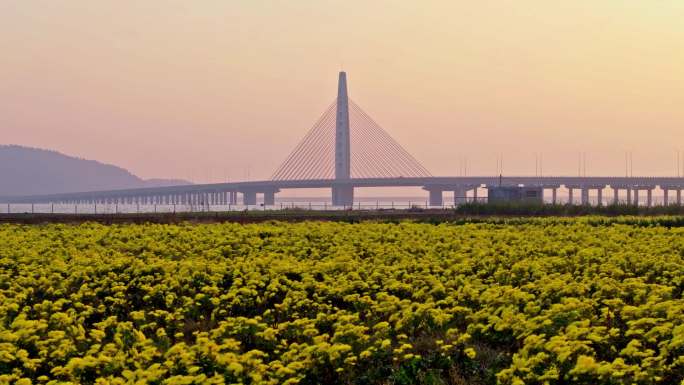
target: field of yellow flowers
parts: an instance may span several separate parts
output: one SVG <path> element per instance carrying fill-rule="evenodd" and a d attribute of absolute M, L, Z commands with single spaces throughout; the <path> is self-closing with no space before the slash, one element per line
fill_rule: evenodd
<path fill-rule="evenodd" d="M 145 225 L 0 225 L 0 384 L 484 384 L 683 384 L 684 372 L 684 228 L 664 225 L 654 218 L 636 221 L 593 218 L 559 219 L 551 218 L 457 224 L 387 223 L 301 223 Z"/>

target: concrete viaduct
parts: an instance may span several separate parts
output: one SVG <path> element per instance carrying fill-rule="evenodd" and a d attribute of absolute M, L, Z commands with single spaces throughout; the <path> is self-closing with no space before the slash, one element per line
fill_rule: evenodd
<path fill-rule="evenodd" d="M 577 201 L 577 193 L 581 204 L 589 204 L 589 191 L 597 191 L 599 204 L 617 201 L 619 191 L 625 191 L 628 202 L 638 202 L 641 196 L 645 196 L 647 205 L 652 204 L 653 191 L 658 187 L 664 192 L 664 204 L 681 204 L 684 187 L 684 178 L 680 177 L 521 177 L 472 177 L 365 178 L 351 178 L 344 181 L 334 180 L 305 180 L 261 181 L 191 185 L 103 191 L 70 193 L 1 198 L 2 203 L 77 203 L 90 204 L 97 203 L 144 204 L 238 204 L 238 198 L 242 198 L 239 203 L 246 205 L 257 205 L 257 194 L 263 195 L 263 203 L 268 206 L 275 204 L 275 194 L 285 189 L 318 188 L 344 191 L 352 195 L 355 188 L 372 187 L 421 187 L 428 192 L 428 203 L 433 206 L 442 206 L 445 192 L 453 195 L 455 203 L 464 202 L 468 192 L 472 198 L 477 198 L 479 188 L 501 184 L 507 185 L 541 186 L 552 202 L 557 202 L 557 192 L 562 187 L 566 188 L 572 201 Z M 603 191 L 610 186 L 613 197 L 604 196 Z M 352 206 L 352 201 L 336 202 L 338 206 Z"/>

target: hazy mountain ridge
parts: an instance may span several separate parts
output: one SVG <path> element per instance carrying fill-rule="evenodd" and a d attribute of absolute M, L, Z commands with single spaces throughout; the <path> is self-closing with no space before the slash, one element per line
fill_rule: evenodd
<path fill-rule="evenodd" d="M 187 181 L 172 179 L 153 179 L 145 180 L 120 167 L 93 160 L 84 159 L 66 155 L 52 150 L 33 148 L 16 145 L 0 145 L 0 196 L 32 195 L 84 191 L 91 191 L 164 186 L 172 185 L 191 184 Z"/>

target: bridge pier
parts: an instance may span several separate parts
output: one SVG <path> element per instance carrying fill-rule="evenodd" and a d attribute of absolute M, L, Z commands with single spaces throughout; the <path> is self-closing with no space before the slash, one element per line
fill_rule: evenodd
<path fill-rule="evenodd" d="M 634 189 L 634 200 L 633 204 L 637 206 L 639 206 L 639 188 L 637 187 L 635 188 Z"/>
<path fill-rule="evenodd" d="M 332 187 L 332 202 L 333 206 L 347 206 L 351 207 L 353 205 L 354 193 L 354 189 L 353 185 L 347 184 L 334 184 Z"/>
<path fill-rule="evenodd" d="M 456 205 L 463 204 L 467 202 L 467 190 L 469 190 L 465 187 L 457 186 L 453 191 L 454 204 Z"/>
<path fill-rule="evenodd" d="M 681 205 L 682 203 L 681 195 L 682 195 L 682 185 L 665 185 L 661 184 L 660 187 L 663 191 L 663 197 L 664 199 L 663 203 L 666 207 L 671 204 Z M 674 198 L 669 194 L 674 191 Z"/>
<path fill-rule="evenodd" d="M 256 191 L 244 191 L 242 192 L 243 196 L 243 204 L 246 205 L 256 205 L 257 203 L 257 198 Z"/>
<path fill-rule="evenodd" d="M 597 192 L 597 206 L 602 206 L 603 204 L 603 191 L 606 187 L 606 185 L 591 185 L 585 187 L 586 191 L 586 195 L 584 204 L 591 205 L 591 203 L 589 200 L 589 194 L 592 189 L 595 189 Z"/>
<path fill-rule="evenodd" d="M 274 190 L 268 190 L 263 193 L 264 197 L 264 206 L 271 206 L 275 205 L 275 195 L 276 191 Z"/>
<path fill-rule="evenodd" d="M 273 192 L 265 192 L 264 195 L 264 205 L 267 206 L 273 206 L 275 202 L 275 193 Z"/>
<path fill-rule="evenodd" d="M 551 190 L 551 203 L 556 205 L 557 201 L 557 191 L 559 187 L 560 189 L 560 185 L 549 184 L 543 183 L 545 184 L 540 184 L 541 190 L 541 200 L 544 204 L 546 202 L 545 197 L 546 199 L 547 190 Z"/>
<path fill-rule="evenodd" d="M 430 188 L 428 189 L 429 195 L 429 206 L 442 206 L 443 204 L 443 191 L 440 189 Z"/>
<path fill-rule="evenodd" d="M 662 185 L 661 187 L 663 190 L 663 204 L 664 206 L 668 206 L 669 204 L 669 188 L 665 187 L 663 189 Z"/>
<path fill-rule="evenodd" d="M 590 198 L 590 192 L 595 189 L 597 192 L 597 205 L 603 205 L 603 191 L 607 185 L 591 184 L 584 184 L 582 185 L 564 185 L 568 190 L 568 195 L 569 197 L 568 204 L 575 204 L 574 199 L 574 190 L 579 189 L 580 191 L 580 205 L 591 205 Z"/>

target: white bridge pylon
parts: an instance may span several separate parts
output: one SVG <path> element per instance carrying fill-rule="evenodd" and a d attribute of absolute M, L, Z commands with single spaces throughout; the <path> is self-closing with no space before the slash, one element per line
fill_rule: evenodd
<path fill-rule="evenodd" d="M 334 180 L 332 187 L 332 200 L 334 205 L 347 206 L 353 204 L 353 186 L 349 179 L 365 178 L 431 177 L 430 172 L 425 168 L 355 103 L 348 98 L 346 72 L 340 72 L 339 77 L 337 98 L 328 108 L 275 172 L 271 179 L 275 181 L 296 180 Z"/>

